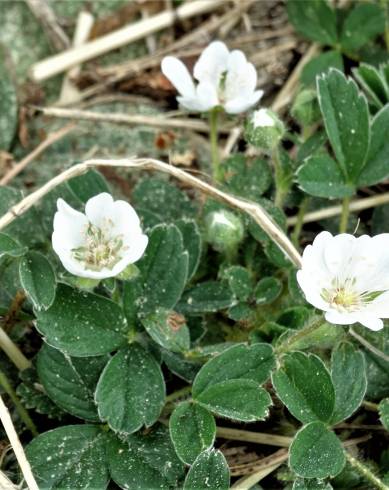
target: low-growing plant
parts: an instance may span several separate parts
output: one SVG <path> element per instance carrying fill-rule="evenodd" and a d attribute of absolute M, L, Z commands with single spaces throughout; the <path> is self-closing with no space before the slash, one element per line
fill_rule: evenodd
<path fill-rule="evenodd" d="M 0 186 L 0 314 L 8 317 L 10 300 L 14 307 L 14 331 L 1 330 L 0 345 L 21 376 L 15 394 L 5 369 L 0 368 L 0 383 L 15 404 L 20 431 L 25 427 L 33 436 L 24 449 L 39 489 L 113 488 L 134 489 L 181 488 L 188 490 L 250 488 L 276 470 L 268 488 L 319 489 L 344 488 L 388 488 L 388 458 L 384 435 L 362 455 L 355 448 L 371 436 L 356 437 L 353 431 L 371 427 L 371 411 L 380 418 L 379 431 L 389 430 L 389 349 L 385 321 L 389 316 L 389 236 L 385 223 L 374 237 L 368 222 L 358 230 L 350 216 L 357 191 L 385 182 L 389 176 L 389 98 L 387 66 L 358 65 L 349 76 L 343 73 L 343 56 L 353 59 L 368 42 L 385 30 L 381 7 L 370 2 L 358 3 L 343 16 L 322 0 L 308 2 L 288 1 L 289 18 L 297 30 L 312 40 L 330 47 L 315 64 L 316 87 L 310 83 L 294 99 L 290 115 L 284 116 L 267 107 L 255 108 L 260 98 L 255 68 L 240 50 L 230 51 L 222 41 L 212 42 L 202 53 L 193 70 L 196 86 L 185 64 L 170 55 L 162 61 L 162 71 L 180 92 L 177 99 L 184 109 L 209 116 L 211 182 L 155 159 L 89 160 L 72 166 L 24 198 L 16 188 Z M 221 157 L 217 126 L 222 118 L 242 117 L 246 113 L 243 131 L 246 150 Z M 98 170 L 105 167 L 137 171 L 137 181 L 128 199 L 122 198 Z M 339 200 L 342 212 L 302 238 L 302 228 L 307 210 L 324 207 L 328 200 Z M 264 458 L 259 462 L 247 459 L 237 465 L 220 439 L 262 444 Z M 32 322 L 35 326 L 34 349 L 23 353 L 23 336 Z M 290 235 L 290 208 L 299 210 Z M 235 481 L 236 468 L 249 474 Z M 337 61 L 329 68 L 323 56 Z M 308 67 L 302 76 L 311 79 Z"/>

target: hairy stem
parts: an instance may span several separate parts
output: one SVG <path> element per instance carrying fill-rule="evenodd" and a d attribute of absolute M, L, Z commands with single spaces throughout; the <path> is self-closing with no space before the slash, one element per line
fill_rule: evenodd
<path fill-rule="evenodd" d="M 350 197 L 345 197 L 342 202 L 342 209 L 339 230 L 340 233 L 345 233 L 347 232 L 348 224 L 348 220 L 350 212 Z"/>
<path fill-rule="evenodd" d="M 350 327 L 349 332 L 360 344 L 361 344 L 368 350 L 386 362 L 389 362 L 389 356 L 384 353 L 375 347 L 371 344 L 363 337 L 356 332 L 351 328 Z"/>
<path fill-rule="evenodd" d="M 351 466 L 352 466 L 368 481 L 376 488 L 380 490 L 389 490 L 389 487 L 381 480 L 366 466 L 355 458 L 349 453 L 349 452 L 345 451 L 346 457 Z"/>
<path fill-rule="evenodd" d="M 10 397 L 20 417 L 26 426 L 31 432 L 35 437 L 39 434 L 35 425 L 28 413 L 20 401 L 16 393 L 4 372 L 0 370 L 0 384 L 4 390 Z"/>
<path fill-rule="evenodd" d="M 322 326 L 324 322 L 322 318 L 314 321 L 290 336 L 283 342 L 278 346 L 277 346 L 275 350 L 277 354 L 281 354 L 293 349 L 295 344 L 302 339 L 308 335 L 312 333 Z"/>
<path fill-rule="evenodd" d="M 190 393 L 191 391 L 191 386 L 186 386 L 174 392 L 167 396 L 166 397 L 166 403 L 171 403 L 182 397 L 184 397 Z"/>
<path fill-rule="evenodd" d="M 218 143 L 218 109 L 214 109 L 209 112 L 210 137 L 211 154 L 213 178 L 216 183 L 220 178 L 220 161 Z"/>
<path fill-rule="evenodd" d="M 299 244 L 299 239 L 302 229 L 304 221 L 304 217 L 309 205 L 310 198 L 307 196 L 301 201 L 297 216 L 297 220 L 292 234 L 291 237 L 292 242 L 297 248 Z"/>
<path fill-rule="evenodd" d="M 275 172 L 275 185 L 276 189 L 275 194 L 275 200 L 274 202 L 277 207 L 282 208 L 284 201 L 288 191 L 288 189 L 283 180 L 283 172 L 280 159 L 278 147 L 275 147 L 272 153 L 272 159 Z"/>

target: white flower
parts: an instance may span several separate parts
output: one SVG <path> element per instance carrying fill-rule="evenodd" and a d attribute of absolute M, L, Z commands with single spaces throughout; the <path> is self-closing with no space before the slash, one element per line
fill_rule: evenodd
<path fill-rule="evenodd" d="M 252 121 L 254 128 L 254 129 L 260 127 L 272 127 L 276 124 L 276 120 L 272 117 L 271 113 L 265 108 L 261 109 L 253 112 L 252 117 Z"/>
<path fill-rule="evenodd" d="M 76 276 L 94 279 L 100 279 L 117 276 L 121 272 L 130 264 L 135 262 L 141 258 L 146 248 L 148 241 L 148 237 L 142 233 L 139 217 L 130 204 L 122 200 L 114 201 L 111 195 L 107 193 L 100 193 L 87 201 L 84 214 L 74 209 L 62 199 L 58 199 L 57 204 L 58 209 L 54 217 L 54 229 L 52 237 L 53 248 L 59 257 L 65 269 Z"/>
<path fill-rule="evenodd" d="M 328 322 L 342 325 L 353 324 L 357 322 L 372 330 L 379 330 L 383 328 L 383 322 L 380 318 L 389 318 L 389 234 L 382 234 L 372 237 L 365 235 L 357 237 L 347 234 L 342 234 L 334 236 L 327 232 L 321 232 L 315 239 L 312 245 L 308 245 L 304 250 L 301 270 L 297 274 L 297 280 L 305 295 L 307 301 L 317 308 L 326 312 L 325 317 Z"/>
<path fill-rule="evenodd" d="M 244 112 L 258 102 L 264 92 L 260 90 L 256 91 L 257 75 L 254 65 L 248 62 L 243 52 L 239 50 L 229 51 L 223 42 L 215 41 L 205 48 L 195 65 L 193 74 L 195 79 L 199 82 L 196 87 L 191 76 L 185 65 L 177 58 L 170 56 L 165 57 L 162 61 L 161 68 L 163 73 L 175 87 L 180 94 L 177 100 L 187 109 L 191 111 L 205 112 L 219 106 L 223 107 L 227 113 L 234 114 Z"/>

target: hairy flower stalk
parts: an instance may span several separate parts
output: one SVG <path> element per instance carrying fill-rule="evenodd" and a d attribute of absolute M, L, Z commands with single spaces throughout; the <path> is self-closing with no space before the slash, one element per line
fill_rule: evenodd
<path fill-rule="evenodd" d="M 312 245 L 307 246 L 303 254 L 302 268 L 297 273 L 298 282 L 303 291 L 308 302 L 325 312 L 325 318 L 329 323 L 344 325 L 359 323 L 372 330 L 379 330 L 383 328 L 382 318 L 389 318 L 389 234 L 383 234 L 372 237 L 365 235 L 357 237 L 347 234 L 333 236 L 328 232 L 321 232 L 315 239 Z"/>
<path fill-rule="evenodd" d="M 88 200 L 84 214 L 71 208 L 64 200 L 59 199 L 57 203 L 58 210 L 54 218 L 54 230 L 52 238 L 53 247 L 65 268 L 71 273 L 80 277 L 95 279 L 100 279 L 117 276 L 130 264 L 135 262 L 141 258 L 147 245 L 148 239 L 142 232 L 139 219 L 134 209 L 126 201 L 116 201 L 107 193 L 102 193 Z"/>

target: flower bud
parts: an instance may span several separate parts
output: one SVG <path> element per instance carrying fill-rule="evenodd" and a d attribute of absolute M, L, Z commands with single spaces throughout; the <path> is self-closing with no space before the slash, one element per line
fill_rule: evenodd
<path fill-rule="evenodd" d="M 320 117 L 320 110 L 316 94 L 314 90 L 310 89 L 302 89 L 296 97 L 291 110 L 291 114 L 294 119 L 302 126 L 309 126 L 318 121 Z"/>
<path fill-rule="evenodd" d="M 249 143 L 258 148 L 266 150 L 270 150 L 274 149 L 282 138 L 285 132 L 285 128 L 283 123 L 273 111 L 264 108 L 253 112 L 247 121 L 245 134 Z"/>
<path fill-rule="evenodd" d="M 214 249 L 222 253 L 230 253 L 236 250 L 239 244 L 243 240 L 244 234 L 244 227 L 241 219 L 233 213 L 227 210 L 217 210 L 209 213 L 205 219 L 205 229 L 206 241 L 211 244 Z"/>

